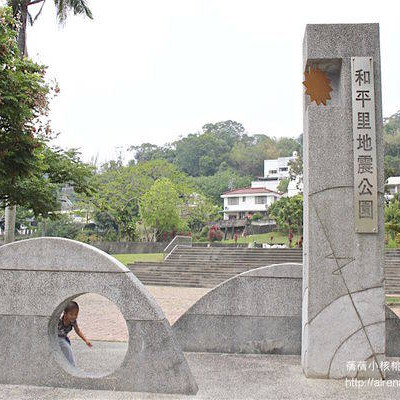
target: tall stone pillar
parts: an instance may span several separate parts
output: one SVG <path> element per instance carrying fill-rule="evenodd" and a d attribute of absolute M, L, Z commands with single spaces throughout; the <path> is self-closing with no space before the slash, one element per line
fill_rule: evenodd
<path fill-rule="evenodd" d="M 304 72 L 322 70 L 330 81 L 331 90 L 325 105 L 321 102 L 318 106 L 308 94 L 304 93 L 304 247 L 302 339 L 302 367 L 306 376 L 312 378 L 384 378 L 383 364 L 385 349 L 384 244 L 384 180 L 380 69 L 379 24 L 335 24 L 331 25 L 307 25 L 303 45 Z"/>

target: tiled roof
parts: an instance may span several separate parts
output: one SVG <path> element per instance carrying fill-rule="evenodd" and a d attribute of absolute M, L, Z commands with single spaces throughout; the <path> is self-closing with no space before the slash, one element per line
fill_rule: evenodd
<path fill-rule="evenodd" d="M 236 195 L 249 194 L 259 194 L 272 193 L 280 195 L 278 192 L 264 188 L 259 188 L 247 187 L 249 188 L 244 188 L 234 189 L 230 191 L 224 192 L 223 195 L 233 195 L 238 194 Z"/>

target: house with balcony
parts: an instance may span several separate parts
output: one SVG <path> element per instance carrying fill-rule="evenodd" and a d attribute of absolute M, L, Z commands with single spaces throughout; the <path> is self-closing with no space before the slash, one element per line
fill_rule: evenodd
<path fill-rule="evenodd" d="M 254 214 L 267 215 L 266 211 L 269 206 L 279 199 L 282 195 L 275 191 L 262 187 L 247 187 L 249 188 L 234 189 L 223 193 L 221 197 L 224 201 L 224 220 L 240 219 L 251 218 Z"/>

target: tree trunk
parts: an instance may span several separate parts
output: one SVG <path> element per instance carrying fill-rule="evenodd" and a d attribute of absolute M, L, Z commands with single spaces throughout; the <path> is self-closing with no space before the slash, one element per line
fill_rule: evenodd
<path fill-rule="evenodd" d="M 45 237 L 46 235 L 46 221 L 43 217 L 41 224 L 41 237 Z"/>
<path fill-rule="evenodd" d="M 15 233 L 16 211 L 16 205 L 12 206 L 7 206 L 5 209 L 5 238 L 4 242 L 5 244 L 14 242 L 15 240 Z"/>
<path fill-rule="evenodd" d="M 27 56 L 27 50 L 26 41 L 27 29 L 28 7 L 28 1 L 23 1 L 25 2 L 21 2 L 20 8 L 20 12 L 19 21 L 21 22 L 21 26 L 18 32 L 18 47 L 21 53 L 21 56 Z"/>
<path fill-rule="evenodd" d="M 28 13 L 28 0 L 21 3 L 19 11 L 20 12 L 19 19 L 21 23 L 20 29 L 18 33 L 18 47 L 21 53 L 21 57 L 27 56 L 26 37 L 26 33 Z M 5 208 L 5 243 L 10 243 L 15 241 L 15 234 L 16 212 L 16 205 Z"/>

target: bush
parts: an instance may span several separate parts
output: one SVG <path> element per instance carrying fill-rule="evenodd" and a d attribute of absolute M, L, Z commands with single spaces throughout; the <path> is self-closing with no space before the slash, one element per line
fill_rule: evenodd
<path fill-rule="evenodd" d="M 208 240 L 211 242 L 217 241 L 221 241 L 223 238 L 223 232 L 221 231 L 219 226 L 215 225 L 214 225 L 210 227 L 208 235 Z"/>
<path fill-rule="evenodd" d="M 398 248 L 400 248 L 400 233 L 397 233 L 395 237 L 395 241 Z"/>
<path fill-rule="evenodd" d="M 261 219 L 262 218 L 261 214 L 257 213 L 255 213 L 254 215 L 253 213 L 252 219 L 253 221 L 257 221 Z"/>

